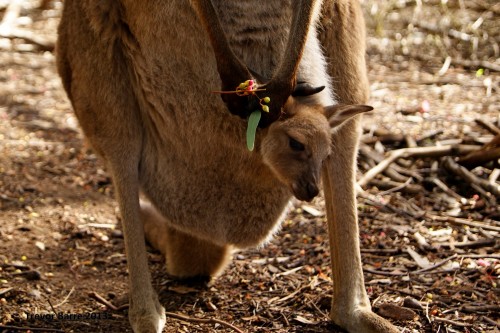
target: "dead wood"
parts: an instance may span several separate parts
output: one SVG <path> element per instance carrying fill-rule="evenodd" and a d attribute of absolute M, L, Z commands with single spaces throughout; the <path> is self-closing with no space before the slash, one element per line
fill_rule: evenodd
<path fill-rule="evenodd" d="M 208 324 L 218 324 L 226 327 L 229 328 L 238 333 L 244 333 L 244 331 L 229 323 L 225 321 L 218 319 L 214 318 L 210 318 L 206 319 L 189 317 L 184 315 L 170 312 L 165 312 L 165 316 L 189 322 Z"/>
<path fill-rule="evenodd" d="M 465 166 L 470 167 L 474 167 L 486 164 L 486 163 L 500 159 L 500 129 L 499 132 L 489 143 L 485 144 L 482 148 L 477 151 L 472 152 L 464 156 L 459 158 L 459 163 Z"/>
<path fill-rule="evenodd" d="M 58 332 L 65 333 L 65 331 L 60 329 L 45 328 L 31 327 L 24 327 L 5 325 L 0 325 L 0 328 L 3 332 L 4 328 L 6 330 L 20 331 L 24 331 L 31 332 L 29 331 L 36 332 Z"/>
<path fill-rule="evenodd" d="M 27 42 L 33 44 L 37 46 L 43 51 L 53 51 L 55 47 L 55 42 L 47 40 L 41 37 L 36 35 L 28 30 L 20 29 L 16 27 L 16 21 L 19 16 L 21 9 L 22 0 L 12 0 L 9 5 L 0 24 L 0 37 L 4 38 L 15 39 L 23 39 Z"/>
<path fill-rule="evenodd" d="M 470 68 L 474 69 L 481 68 L 488 69 L 492 71 L 500 72 L 500 65 L 488 61 L 482 60 L 471 60 L 465 59 L 451 58 L 451 63 L 457 65 L 461 66 L 465 68 Z M 470 35 L 451 29 L 449 32 L 450 37 L 454 37 L 468 42 L 470 41 Z M 426 61 L 434 60 L 435 61 L 439 61 L 439 58 L 427 55 L 420 53 L 413 53 L 412 56 L 414 58 Z M 432 26 L 424 23 L 419 23 L 426 26 L 425 30 L 429 30 Z"/>
<path fill-rule="evenodd" d="M 449 319 L 437 317 L 433 317 L 432 319 L 433 321 L 442 323 L 454 326 L 461 327 L 470 327 L 474 326 L 472 324 L 455 321 Z"/>
<path fill-rule="evenodd" d="M 360 150 L 361 154 L 372 160 L 376 163 L 380 163 L 385 157 L 381 154 L 380 154 L 366 144 L 362 143 L 360 146 Z M 396 165 L 392 165 L 387 168 L 384 172 L 385 175 L 390 178 L 395 182 L 404 182 L 408 179 L 399 173 L 402 168 Z"/>
<path fill-rule="evenodd" d="M 491 132 L 492 134 L 496 135 L 500 135 L 500 128 L 499 128 L 492 123 L 486 120 L 482 119 L 476 119 L 475 121 L 477 124 Z"/>
<path fill-rule="evenodd" d="M 431 219 L 435 221 L 447 222 L 449 223 L 466 226 L 473 227 L 481 228 L 487 230 L 500 232 L 500 227 L 498 227 L 480 222 L 467 220 L 465 219 L 458 218 L 447 216 L 440 216 L 429 214 L 425 215 Z"/>
<path fill-rule="evenodd" d="M 432 178 L 432 182 L 439 187 L 439 188 L 452 197 L 456 199 L 463 204 L 465 204 L 467 201 L 468 200 L 461 196 L 451 189 L 444 183 L 439 179 L 437 178 Z"/>
<path fill-rule="evenodd" d="M 371 137 L 367 137 L 362 139 L 362 142 L 366 144 L 372 144 L 378 141 L 382 143 L 390 143 L 401 142 L 405 140 L 405 136 L 402 134 L 398 134 L 386 133 L 388 134 L 384 134 Z"/>
<path fill-rule="evenodd" d="M 457 258 L 457 254 L 455 254 L 433 265 L 416 271 L 410 272 L 410 274 L 422 274 L 436 269 L 444 265 L 451 260 Z"/>
<path fill-rule="evenodd" d="M 95 292 L 90 292 L 89 295 L 89 297 L 104 305 L 109 309 L 114 311 L 118 311 L 118 307 L 117 307 L 113 304 L 97 293 Z"/>
<path fill-rule="evenodd" d="M 412 148 L 405 148 L 391 151 L 388 157 L 382 161 L 375 167 L 367 171 L 358 182 L 361 187 L 366 186 L 370 180 L 383 171 L 391 164 L 399 158 L 420 157 L 440 157 L 450 155 L 461 155 L 480 148 L 476 146 L 458 145 L 448 145 L 446 146 L 420 147 Z"/>
<path fill-rule="evenodd" d="M 380 180 L 372 179 L 369 183 L 381 190 L 389 191 L 393 192 L 397 191 L 401 191 L 406 193 L 415 194 L 420 193 L 424 190 L 422 186 L 418 184 L 404 183 L 395 182 L 390 180 Z"/>
<path fill-rule="evenodd" d="M 0 37 L 12 39 L 23 39 L 27 42 L 33 44 L 43 51 L 47 51 L 52 52 L 55 47 L 55 41 L 47 40 L 41 37 L 36 35 L 29 31 L 21 29 L 14 28 L 7 32 L 0 31 Z"/>
<path fill-rule="evenodd" d="M 459 159 L 460 164 L 464 165 L 468 167 L 474 167 L 485 164 L 491 161 L 495 161 L 500 159 L 500 147 L 495 148 L 487 149 L 482 149 L 476 152 L 473 152 L 464 157 Z"/>
<path fill-rule="evenodd" d="M 487 61 L 481 60 L 476 60 L 456 59 L 452 59 L 452 63 L 459 65 L 465 68 L 481 68 L 488 69 L 492 71 L 500 72 L 500 65 Z"/>
<path fill-rule="evenodd" d="M 465 242 L 445 243 L 441 245 L 447 247 L 464 248 L 478 248 L 482 247 L 495 245 L 498 241 L 496 239 L 492 238 L 485 238 L 487 239 L 482 239 L 474 241 Z"/>
<path fill-rule="evenodd" d="M 444 168 L 458 176 L 464 179 L 467 183 L 471 184 L 475 184 L 480 186 L 497 197 L 500 197 L 500 186 L 496 184 L 493 184 L 487 181 L 476 176 L 468 170 L 458 164 L 450 157 L 443 158 L 442 164 Z"/>
<path fill-rule="evenodd" d="M 5 12 L 1 23 L 0 24 L 0 34 L 9 34 L 9 33 L 16 25 L 16 21 L 19 16 L 21 9 L 21 0 L 11 0 Z"/>
<path fill-rule="evenodd" d="M 460 309 L 465 312 L 469 313 L 486 312 L 493 312 L 500 313 L 500 305 L 465 305 L 460 308 Z"/>

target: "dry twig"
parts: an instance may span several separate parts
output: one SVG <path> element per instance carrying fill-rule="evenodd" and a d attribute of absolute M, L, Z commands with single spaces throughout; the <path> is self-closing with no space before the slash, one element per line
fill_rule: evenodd
<path fill-rule="evenodd" d="M 446 157 L 443 161 L 443 166 L 449 171 L 463 178 L 467 183 L 471 184 L 475 184 L 480 186 L 497 197 L 500 197 L 500 186 L 489 182 L 478 177 L 473 174 L 465 168 L 459 165 L 450 157 Z"/>
<path fill-rule="evenodd" d="M 499 135 L 500 133 L 500 128 L 499 128 L 492 123 L 486 120 L 482 119 L 475 119 L 475 121 L 477 124 L 491 132 L 491 133 L 495 135 Z"/>
<path fill-rule="evenodd" d="M 451 260 L 457 258 L 457 254 L 455 254 L 433 265 L 416 271 L 410 272 L 410 274 L 415 274 L 413 275 L 425 273 L 429 271 L 431 271 L 442 266 Z"/>
<path fill-rule="evenodd" d="M 93 299 L 109 308 L 110 310 L 117 311 L 120 309 L 113 304 L 97 293 L 95 292 L 90 292 L 89 295 L 89 297 L 93 298 Z"/>
<path fill-rule="evenodd" d="M 399 158 L 418 157 L 440 157 L 450 155 L 467 153 L 479 149 L 477 146 L 451 145 L 445 146 L 422 147 L 410 148 L 406 148 L 395 150 L 390 152 L 388 157 L 382 161 L 373 168 L 367 171 L 357 183 L 362 187 L 367 185 L 369 181 L 382 172 L 391 164 Z"/>
<path fill-rule="evenodd" d="M 432 317 L 433 321 L 438 322 L 439 322 L 450 325 L 460 327 L 472 327 L 473 325 L 471 324 L 459 322 L 443 318 L 436 317 Z"/>
<path fill-rule="evenodd" d="M 42 332 L 58 332 L 65 333 L 65 331 L 60 329 L 47 328 L 27 327 L 22 327 L 6 325 L 0 325 L 0 330 L 6 330 L 23 331 Z"/>
<path fill-rule="evenodd" d="M 437 221 L 446 222 L 459 225 L 463 225 L 480 228 L 488 230 L 500 232 L 500 227 L 485 224 L 485 223 L 458 218 L 447 216 L 440 216 L 429 214 L 425 215 L 433 220 Z"/>
<path fill-rule="evenodd" d="M 202 323 L 207 324 L 218 324 L 224 326 L 233 330 L 238 333 L 244 333 L 244 331 L 233 325 L 225 321 L 219 319 L 211 318 L 206 319 L 196 318 L 189 317 L 184 315 L 178 314 L 171 312 L 165 312 L 165 315 L 169 317 L 181 320 L 188 322 Z"/>
<path fill-rule="evenodd" d="M 178 314 L 171 312 L 165 312 L 165 315 L 173 318 L 183 320 L 188 322 L 192 322 L 208 324 L 219 324 L 229 328 L 239 333 L 244 333 L 244 331 L 225 321 L 219 319 L 213 318 L 206 319 L 196 318 L 189 317 L 184 315 Z M 121 307 L 117 307 L 101 296 L 95 292 L 90 292 L 89 296 L 110 309 L 114 311 L 118 311 L 126 306 Z"/>
<path fill-rule="evenodd" d="M 53 306 L 55 308 L 56 308 L 66 303 L 69 298 L 74 291 L 75 287 L 73 286 L 67 296 L 59 303 Z"/>

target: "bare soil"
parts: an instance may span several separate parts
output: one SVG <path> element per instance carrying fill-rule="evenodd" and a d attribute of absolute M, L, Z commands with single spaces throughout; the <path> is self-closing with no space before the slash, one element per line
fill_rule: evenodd
<path fill-rule="evenodd" d="M 364 0 L 368 30 L 368 62 L 372 91 L 371 103 L 377 110 L 364 118 L 365 132 L 359 161 L 360 177 L 391 153 L 408 146 L 437 147 L 456 145 L 448 153 L 407 156 L 390 166 L 402 179 L 390 171 L 380 172 L 364 186 L 359 199 L 359 210 L 363 261 L 367 289 L 375 311 L 388 318 L 406 332 L 498 332 L 500 327 L 499 279 L 500 267 L 499 243 L 500 219 L 498 188 L 499 156 L 469 164 L 462 159 L 471 151 L 495 153 L 500 122 L 499 74 L 500 6 L 495 0 L 405 1 Z M 0 332 L 132 332 L 127 319 L 127 270 L 119 216 L 110 179 L 100 159 L 87 147 L 55 70 L 53 47 L 63 2 L 24 0 L 10 32 L 0 31 Z M 274 239 L 262 248 L 238 252 L 226 273 L 208 285 L 198 281 L 178 282 L 166 275 L 162 257 L 150 247 L 149 259 L 154 285 L 166 310 L 188 318 L 168 317 L 165 332 L 236 332 L 226 324 L 230 323 L 243 332 L 343 332 L 327 319 L 332 295 L 331 272 L 323 200 L 321 196 L 311 204 L 294 202 L 294 209 Z M 467 166 L 475 178 L 471 182 L 448 167 L 449 162 Z M 11 1 L 0 0 L 0 17 L 5 17 Z M 96 293 L 112 305 L 96 300 Z M 480 121 L 492 124 L 488 130 Z"/>

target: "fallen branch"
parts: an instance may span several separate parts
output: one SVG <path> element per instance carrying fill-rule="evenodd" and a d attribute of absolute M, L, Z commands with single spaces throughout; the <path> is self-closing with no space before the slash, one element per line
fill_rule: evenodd
<path fill-rule="evenodd" d="M 0 289 L 0 296 L 4 295 L 5 294 L 14 289 L 13 287 L 7 287 L 9 288 Z"/>
<path fill-rule="evenodd" d="M 118 311 L 120 309 L 113 304 L 97 293 L 95 292 L 90 292 L 89 295 L 89 297 L 104 305 L 109 309 L 114 311 Z"/>
<path fill-rule="evenodd" d="M 440 157 L 450 155 L 459 155 L 480 149 L 476 146 L 456 145 L 448 145 L 444 146 L 420 147 L 399 149 L 390 152 L 389 156 L 382 161 L 373 168 L 367 171 L 357 183 L 362 187 L 367 185 L 369 181 L 389 167 L 393 162 L 400 158 L 419 157 Z"/>
<path fill-rule="evenodd" d="M 488 179 L 489 182 L 491 183 L 495 183 L 500 176 L 500 169 L 494 169 L 491 173 Z"/>
<path fill-rule="evenodd" d="M 395 254 L 399 254 L 403 252 L 401 249 L 395 248 L 393 249 L 360 249 L 361 253 L 375 253 L 380 254 L 378 253 L 387 254 L 391 254 L 391 255 Z"/>
<path fill-rule="evenodd" d="M 477 124 L 491 132 L 491 133 L 495 135 L 499 135 L 500 133 L 500 128 L 499 128 L 492 123 L 488 121 L 481 119 L 477 118 L 479 119 L 475 119 L 475 121 Z"/>
<path fill-rule="evenodd" d="M 500 227 L 493 226 L 480 222 L 467 220 L 465 219 L 458 218 L 447 216 L 440 216 L 428 214 L 426 214 L 427 217 L 435 221 L 446 222 L 459 225 L 464 225 L 472 227 L 482 228 L 482 229 L 500 232 Z"/>
<path fill-rule="evenodd" d="M 401 216 L 416 218 L 419 218 L 426 214 L 423 210 L 416 211 L 409 211 L 397 208 L 392 205 L 388 203 L 384 202 L 375 196 L 363 190 L 361 187 L 357 186 L 357 195 L 362 198 L 368 201 L 368 203 L 376 207 L 383 208 L 393 212 Z"/>
<path fill-rule="evenodd" d="M 74 291 L 75 287 L 73 286 L 67 296 L 59 303 L 55 305 L 54 304 L 54 308 L 56 308 L 66 303 L 69 298 Z"/>
<path fill-rule="evenodd" d="M 471 324 L 459 322 L 443 318 L 435 317 L 433 317 L 433 321 L 447 324 L 459 327 L 472 327 L 473 325 Z"/>
<path fill-rule="evenodd" d="M 500 159 L 500 133 L 498 133 L 493 139 L 478 150 L 470 153 L 463 157 L 459 158 L 459 163 L 471 167 L 482 165 L 490 161 L 496 160 Z"/>
<path fill-rule="evenodd" d="M 496 321 L 485 316 L 483 316 L 481 317 L 483 321 L 487 322 L 487 323 L 496 327 L 500 328 L 500 323 Z"/>
<path fill-rule="evenodd" d="M 425 273 L 429 271 L 431 271 L 442 266 L 451 260 L 457 258 L 457 254 L 455 254 L 451 256 L 429 267 L 415 271 L 409 273 L 413 275 Z"/>
<path fill-rule="evenodd" d="M 16 28 L 6 32 L 0 30 L 0 37 L 12 39 L 23 39 L 27 42 L 35 45 L 43 51 L 48 51 L 52 52 L 55 47 L 55 42 L 48 40 L 36 35 L 29 31 Z"/>
<path fill-rule="evenodd" d="M 423 20 L 415 21 L 414 19 L 412 22 L 408 22 L 408 24 L 410 23 L 424 30 L 426 30 L 433 33 L 440 34 L 446 34 L 450 37 L 458 39 L 464 41 L 470 41 L 472 38 L 472 36 L 468 34 L 461 32 L 451 28 L 446 30 L 436 25 L 427 22 Z"/>
<path fill-rule="evenodd" d="M 452 58 L 452 63 L 455 64 L 459 65 L 465 68 L 481 68 L 488 69 L 492 71 L 500 72 L 500 66 L 488 61 L 478 60 L 453 59 Z"/>
<path fill-rule="evenodd" d="M 492 62 L 480 60 L 470 60 L 451 58 L 451 63 L 457 65 L 461 66 L 465 68 L 481 68 L 488 69 L 492 71 L 500 72 L 500 66 Z M 427 61 L 433 60 L 439 62 L 439 58 L 427 55 L 420 53 L 413 53 L 410 55 L 414 58 L 422 60 Z M 460 39 L 465 40 L 470 37 L 470 35 L 456 31 L 457 30 L 450 29 L 448 34 L 452 37 Z"/>
<path fill-rule="evenodd" d="M 414 172 L 408 172 L 408 170 L 401 167 L 396 164 L 388 167 L 384 172 L 388 177 L 397 182 L 404 182 L 408 179 L 401 174 L 405 174 L 414 178 L 420 180 L 418 174 Z M 368 158 L 374 161 L 375 163 L 379 163 L 384 160 L 384 156 L 376 151 L 366 144 L 362 143 L 360 146 L 360 152 Z"/>
<path fill-rule="evenodd" d="M 417 184 L 411 184 L 412 178 L 408 178 L 408 180 L 404 183 L 395 182 L 390 180 L 379 181 L 374 179 L 370 181 L 370 184 L 374 185 L 380 190 L 385 190 L 378 195 L 384 195 L 389 193 L 402 191 L 403 192 L 412 194 L 423 193 L 424 190 L 422 186 Z"/>
<path fill-rule="evenodd" d="M 458 257 L 462 258 L 479 259 L 487 258 L 494 259 L 500 259 L 500 254 L 465 254 Z"/>
<path fill-rule="evenodd" d="M 244 333 L 243 331 L 231 324 L 225 321 L 219 319 L 211 318 L 208 319 L 194 318 L 183 315 L 170 312 L 165 312 L 166 316 L 182 320 L 189 322 L 203 323 L 208 324 L 219 324 L 227 327 L 234 330 L 236 332 L 240 333 Z M 93 299 L 109 308 L 109 309 L 114 311 L 118 311 L 124 308 L 128 307 L 128 303 L 126 306 L 117 307 L 113 304 L 97 293 L 94 292 L 89 293 L 89 297 L 93 298 Z"/>
<path fill-rule="evenodd" d="M 450 243 L 446 243 L 442 244 L 442 246 L 452 248 L 476 248 L 495 245 L 497 241 L 493 238 L 484 238 L 486 239 L 481 239 L 474 241 L 464 242 Z"/>
<path fill-rule="evenodd" d="M 476 152 L 473 152 L 464 157 L 459 160 L 460 164 L 469 166 L 470 167 L 474 167 L 483 165 L 491 161 L 494 161 L 500 159 L 500 147 L 489 149 L 482 149 Z"/>
<path fill-rule="evenodd" d="M 231 329 L 239 333 L 243 333 L 245 332 L 235 326 L 225 321 L 219 319 L 211 318 L 208 319 L 194 318 L 179 314 L 171 312 L 165 312 L 165 315 L 169 317 L 181 320 L 188 322 L 202 323 L 207 324 L 219 324 L 226 327 Z"/>
<path fill-rule="evenodd" d="M 433 178 L 432 180 L 435 185 L 436 185 L 447 194 L 456 199 L 462 204 L 466 204 L 467 203 L 467 199 L 461 196 L 451 189 L 444 183 L 439 179 L 437 178 Z"/>
<path fill-rule="evenodd" d="M 366 268 L 363 268 L 363 271 L 367 273 L 384 276 L 406 276 L 410 273 L 399 273 L 380 271 L 374 270 Z"/>
<path fill-rule="evenodd" d="M 464 167 L 459 165 L 450 157 L 446 157 L 443 161 L 443 166 L 449 171 L 453 173 L 458 176 L 462 177 L 467 183 L 471 184 L 475 184 L 480 186 L 497 197 L 500 197 L 500 185 L 493 184 L 476 176 Z"/>
<path fill-rule="evenodd" d="M 475 306 L 469 305 L 465 305 L 460 308 L 463 312 L 471 313 L 484 312 L 490 311 L 493 312 L 500 312 L 500 305 L 483 305 Z"/>
<path fill-rule="evenodd" d="M 65 331 L 60 329 L 45 328 L 29 327 L 22 327 L 6 325 L 0 325 L 0 330 L 3 331 L 4 329 L 7 330 L 23 331 L 42 332 L 58 332 L 65 333 Z"/>
<path fill-rule="evenodd" d="M 15 27 L 17 18 L 19 17 L 21 9 L 21 0 L 11 0 L 6 10 L 3 18 L 0 24 L 0 34 L 6 33 L 7 34 Z"/>

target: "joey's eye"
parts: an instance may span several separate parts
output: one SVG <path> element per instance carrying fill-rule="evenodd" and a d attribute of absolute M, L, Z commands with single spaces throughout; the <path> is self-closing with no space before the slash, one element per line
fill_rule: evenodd
<path fill-rule="evenodd" d="M 289 138 L 289 145 L 292 150 L 297 151 L 303 151 L 305 150 L 305 146 L 303 144 L 296 140 L 292 138 Z"/>

